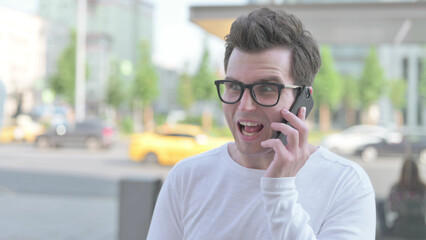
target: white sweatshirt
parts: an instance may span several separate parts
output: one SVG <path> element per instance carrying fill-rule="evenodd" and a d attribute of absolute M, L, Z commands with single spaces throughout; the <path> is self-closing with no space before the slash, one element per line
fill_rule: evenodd
<path fill-rule="evenodd" d="M 321 147 L 311 155 L 305 165 L 294 178 L 264 178 L 264 170 L 245 168 L 232 160 L 227 150 L 227 144 L 223 146 L 179 162 L 171 171 L 162 188 L 156 204 L 147 240 L 156 240 L 188 239 L 193 240 L 245 240 L 249 239 L 257 240 L 284 239 L 288 240 L 307 239 L 342 240 L 371 240 L 375 238 L 376 217 L 374 192 L 371 182 L 363 169 L 353 162 L 338 156 Z"/>

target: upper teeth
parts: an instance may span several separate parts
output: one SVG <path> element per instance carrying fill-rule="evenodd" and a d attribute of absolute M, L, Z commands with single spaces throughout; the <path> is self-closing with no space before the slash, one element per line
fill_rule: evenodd
<path fill-rule="evenodd" d="M 257 126 L 261 124 L 259 123 L 249 122 L 241 121 L 240 124 L 246 126 Z"/>

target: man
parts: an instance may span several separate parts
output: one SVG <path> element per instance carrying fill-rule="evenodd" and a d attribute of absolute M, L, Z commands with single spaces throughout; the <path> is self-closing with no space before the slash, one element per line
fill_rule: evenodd
<path fill-rule="evenodd" d="M 226 38 L 225 67 L 226 79 L 216 83 L 226 119 L 235 141 L 221 147 L 179 162 L 171 171 L 165 182 L 159 195 L 147 239 L 192 239 L 196 240 L 215 239 L 327 239 L 366 240 L 375 238 L 375 198 L 373 188 L 366 173 L 356 164 L 338 156 L 321 147 L 317 147 L 308 143 L 308 129 L 305 122 L 306 108 L 302 107 L 296 116 L 288 111 L 300 86 L 311 86 L 321 62 L 317 44 L 295 16 L 264 8 L 238 18 L 232 25 L 230 33 Z M 275 137 L 277 131 L 287 136 L 286 145 Z M 290 125 L 281 122 L 284 118 Z"/>

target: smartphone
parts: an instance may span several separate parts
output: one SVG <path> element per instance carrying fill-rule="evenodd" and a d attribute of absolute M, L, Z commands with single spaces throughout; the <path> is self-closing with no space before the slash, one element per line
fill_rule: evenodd
<path fill-rule="evenodd" d="M 306 107 L 306 110 L 305 119 L 307 118 L 314 105 L 314 103 L 312 93 L 312 88 L 308 86 L 304 86 L 298 93 L 292 105 L 289 110 L 291 112 L 296 115 L 299 111 L 301 107 Z M 279 138 L 283 143 L 285 145 L 287 145 L 286 136 L 280 132 L 277 132 L 275 138 Z M 282 123 L 288 124 L 287 120 L 283 119 Z"/>

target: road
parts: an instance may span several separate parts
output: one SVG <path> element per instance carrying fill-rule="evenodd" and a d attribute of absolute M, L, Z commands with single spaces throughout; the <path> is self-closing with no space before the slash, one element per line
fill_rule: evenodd
<path fill-rule="evenodd" d="M 162 166 L 151 164 L 136 163 L 129 160 L 127 156 L 127 142 L 120 142 L 111 149 L 107 150 L 89 151 L 83 148 L 60 148 L 44 150 L 36 148 L 30 144 L 23 143 L 5 144 L 0 145 L 0 169 L 46 172 L 70 174 L 78 174 L 84 176 L 96 176 L 113 178 L 117 179 L 122 177 L 131 175 L 160 176 L 164 179 L 167 175 L 171 167 Z M 401 159 L 391 158 L 383 158 L 371 163 L 364 163 L 359 157 L 347 156 L 346 157 L 360 164 L 366 171 L 369 175 L 375 188 L 378 197 L 385 197 L 388 193 L 390 187 L 399 177 L 399 171 L 402 163 Z M 426 180 L 426 165 L 421 165 L 421 174 Z"/>
<path fill-rule="evenodd" d="M 127 145 L 124 141 L 109 150 L 91 151 L 80 148 L 63 148 L 43 150 L 36 148 L 29 144 L 22 143 L 4 144 L 0 145 L 0 239 L 11 240 L 42 240 L 46 239 L 65 240 L 77 239 L 82 240 L 117 240 L 119 235 L 118 180 L 125 177 L 144 176 L 153 176 L 165 178 L 171 167 L 164 167 L 152 164 L 141 164 L 130 161 L 127 157 Z"/>
<path fill-rule="evenodd" d="M 30 144 L 24 143 L 0 144 L 0 169 L 8 169 L 28 171 L 36 171 L 60 173 L 68 173 L 95 176 L 117 178 L 127 175 L 155 175 L 164 178 L 167 174 L 171 167 L 161 166 L 153 164 L 144 164 L 133 162 L 127 157 L 127 143 L 123 141 L 118 143 L 110 149 L 102 150 L 89 151 L 83 148 L 65 148 L 39 149 Z"/>

